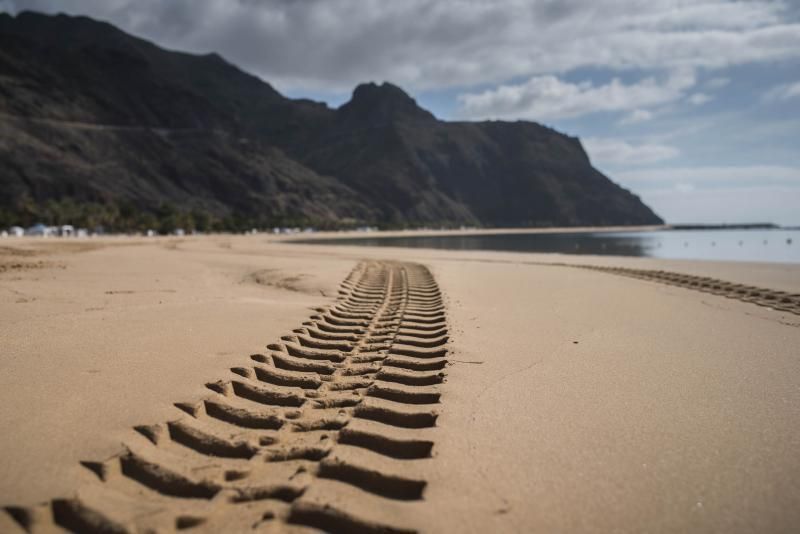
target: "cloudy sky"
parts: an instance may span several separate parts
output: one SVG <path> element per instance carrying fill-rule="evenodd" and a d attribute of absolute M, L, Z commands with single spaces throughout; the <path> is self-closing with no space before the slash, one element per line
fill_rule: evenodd
<path fill-rule="evenodd" d="M 767 221 L 800 226 L 800 0 L 402 0 L 0 0 L 0 9 L 83 14 L 108 21 L 168 48 L 198 52 L 216 51 L 244 69 L 255 73 L 289 96 L 310 97 L 336 106 L 347 100 L 354 85 L 366 81 L 390 81 L 401 86 L 440 118 L 451 120 L 534 120 L 581 137 L 594 164 L 616 181 L 635 192 L 669 222 L 732 222 Z"/>

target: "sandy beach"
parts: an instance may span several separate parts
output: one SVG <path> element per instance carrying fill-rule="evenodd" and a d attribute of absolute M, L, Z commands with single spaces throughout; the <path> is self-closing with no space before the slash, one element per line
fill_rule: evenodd
<path fill-rule="evenodd" d="M 800 289 L 800 265 L 671 261 L 631 258 L 291 244 L 263 235 L 175 238 L 7 239 L 0 242 L 0 506 L 0 532 L 49 532 L 81 527 L 123 532 L 146 528 L 276 532 L 313 529 L 376 532 L 792 532 L 800 522 L 800 313 L 793 307 Z M 677 273 L 673 284 L 585 266 Z M 762 289 L 757 295 L 735 293 L 735 286 L 691 285 L 701 276 Z"/>

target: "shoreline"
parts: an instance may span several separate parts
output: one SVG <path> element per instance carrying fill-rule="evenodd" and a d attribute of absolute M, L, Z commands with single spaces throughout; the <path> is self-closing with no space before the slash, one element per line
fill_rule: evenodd
<path fill-rule="evenodd" d="M 289 240 L 297 235 L 310 236 L 307 238 L 324 240 L 340 238 L 371 238 L 415 237 L 426 236 L 434 237 L 445 236 L 502 235 L 527 234 L 560 234 L 606 232 L 641 232 L 670 229 L 669 225 L 639 225 L 637 226 L 601 226 L 597 227 L 589 226 L 565 227 L 533 228 L 474 228 L 452 229 L 420 229 L 398 230 L 379 230 L 361 231 L 355 230 L 327 231 L 293 234 L 273 234 L 277 241 Z"/>
<path fill-rule="evenodd" d="M 368 238 L 432 237 L 499 235 L 536 234 L 626 233 L 631 233 L 661 231 L 684 231 L 688 232 L 725 231 L 798 231 L 799 227 L 764 227 L 728 225 L 723 225 L 704 227 L 693 225 L 689 228 L 684 228 L 679 225 L 663 224 L 665 225 L 600 226 L 547 227 L 520 228 L 516 227 L 500 228 L 425 229 L 391 230 L 351 230 L 300 232 L 284 234 L 271 234 L 264 232 L 260 235 L 267 235 L 272 240 L 280 242 L 347 239 Z"/>
<path fill-rule="evenodd" d="M 303 244 L 364 245 L 383 248 L 390 247 L 441 250 L 512 252 L 562 255 L 566 257 L 652 258 L 660 260 L 675 260 L 785 264 L 800 264 L 800 249 L 792 245 L 800 240 L 800 234 L 796 231 L 777 229 L 743 229 L 685 230 L 638 227 L 631 229 L 606 227 L 593 229 L 554 229 L 550 231 L 523 229 L 499 229 L 491 230 L 379 232 L 345 232 L 339 233 L 268 236 L 269 241 Z"/>

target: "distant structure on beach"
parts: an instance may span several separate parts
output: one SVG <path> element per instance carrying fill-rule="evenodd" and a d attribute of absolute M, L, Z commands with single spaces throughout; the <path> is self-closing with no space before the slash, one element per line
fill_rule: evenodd
<path fill-rule="evenodd" d="M 78 235 L 74 227 L 68 224 L 57 226 L 48 226 L 42 223 L 37 223 L 21 232 L 20 233 L 21 228 L 16 226 L 11 228 L 10 234 L 17 236 L 21 235 L 47 237 L 57 236 L 62 237 L 70 237 Z M 80 230 L 81 235 L 87 235 L 86 230 Z"/>
<path fill-rule="evenodd" d="M 47 226 L 41 223 L 38 223 L 30 227 L 25 230 L 25 235 L 30 236 L 38 236 L 45 237 L 58 235 L 57 227 Z"/>

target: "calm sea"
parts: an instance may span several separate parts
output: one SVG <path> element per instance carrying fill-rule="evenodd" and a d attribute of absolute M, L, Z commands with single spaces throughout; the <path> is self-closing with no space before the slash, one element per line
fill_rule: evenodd
<path fill-rule="evenodd" d="M 300 241 L 307 243 L 407 247 L 460 250 L 480 250 L 633 256 L 672 259 L 716 260 L 800 263 L 800 230 L 661 230 L 644 232 L 591 232 L 573 233 L 468 235 L 348 238 L 316 241 L 312 240 Z"/>

